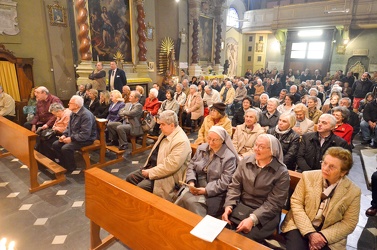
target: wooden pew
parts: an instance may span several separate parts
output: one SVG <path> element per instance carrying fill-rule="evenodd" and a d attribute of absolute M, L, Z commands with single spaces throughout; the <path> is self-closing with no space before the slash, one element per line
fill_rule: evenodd
<path fill-rule="evenodd" d="M 82 148 L 79 150 L 82 154 L 85 164 L 85 168 L 88 169 L 95 167 L 103 168 L 104 167 L 123 161 L 122 154 L 118 155 L 116 151 L 117 156 L 115 159 L 110 160 L 105 158 L 106 150 L 108 149 L 112 151 L 114 151 L 118 150 L 119 151 L 116 147 L 112 148 L 107 147 L 106 144 L 105 130 L 108 122 L 106 119 L 96 119 L 97 129 L 98 127 L 99 133 L 99 140 L 95 140 L 92 145 L 87 146 Z M 93 164 L 91 163 L 90 156 L 90 152 L 95 151 L 95 150 L 99 150 L 99 161 Z"/>
<path fill-rule="evenodd" d="M 66 169 L 65 169 L 42 154 L 33 150 L 36 143 L 37 135 L 25 128 L 0 116 L 0 145 L 8 151 L 7 153 L 0 153 L 0 158 L 10 155 L 12 155 L 19 159 L 20 161 L 29 167 L 30 173 L 30 185 L 29 192 L 34 192 L 59 183 L 65 181 L 65 175 Z M 56 179 L 45 182 L 41 184 L 38 181 L 38 168 L 37 161 L 53 172 L 55 175 Z"/>
<path fill-rule="evenodd" d="M 131 184 L 98 168 L 94 168 L 85 172 L 86 186 L 86 216 L 90 219 L 91 239 L 91 245 L 90 249 L 103 249 L 108 246 L 117 239 L 132 249 L 235 249 L 269 249 L 262 245 L 225 228 L 212 243 L 207 242 L 196 237 L 189 233 L 199 222 L 202 218 L 195 214 Z M 100 239 L 100 229 L 102 228 L 111 234 L 104 239 Z"/>

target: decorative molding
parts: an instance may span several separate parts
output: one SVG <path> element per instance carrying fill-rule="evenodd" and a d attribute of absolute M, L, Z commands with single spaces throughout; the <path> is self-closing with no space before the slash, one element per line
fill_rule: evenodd
<path fill-rule="evenodd" d="M 17 35 L 20 31 L 18 26 L 17 15 L 17 2 L 15 2 L 11 0 L 0 0 L 0 35 Z"/>
<path fill-rule="evenodd" d="M 368 56 L 369 52 L 369 50 L 367 49 L 356 49 L 354 50 L 353 51 L 353 56 Z"/>

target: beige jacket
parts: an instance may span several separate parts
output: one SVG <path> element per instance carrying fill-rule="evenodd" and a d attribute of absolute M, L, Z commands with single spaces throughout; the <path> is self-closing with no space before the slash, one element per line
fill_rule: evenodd
<path fill-rule="evenodd" d="M 235 96 L 235 89 L 232 87 L 230 87 L 226 95 L 225 101 L 223 98 L 223 95 L 226 88 L 225 86 L 221 89 L 220 94 L 220 98 L 224 104 L 228 105 L 233 103 Z"/>
<path fill-rule="evenodd" d="M 244 157 L 253 153 L 252 149 L 254 145 L 256 139 L 260 134 L 264 134 L 265 130 L 261 127 L 259 123 L 256 123 L 252 131 L 248 132 L 246 128 L 245 124 L 238 125 L 233 135 L 232 141 L 234 146 L 236 150 L 239 155 Z"/>
<path fill-rule="evenodd" d="M 9 94 L 2 92 L 4 93 L 0 94 L 0 116 L 15 116 L 15 101 Z"/>
<path fill-rule="evenodd" d="M 347 236 L 353 232 L 358 222 L 360 206 L 360 200 L 361 192 L 359 187 L 357 186 L 346 176 L 336 188 L 333 196 L 330 201 L 321 232 L 328 242 L 330 249 L 346 249 Z M 314 218 L 320 204 L 320 198 L 322 191 L 323 182 L 321 170 L 305 171 L 300 181 L 297 185 L 291 199 L 291 209 L 287 215 L 282 225 L 282 232 L 284 233 L 298 228 L 303 236 L 309 233 L 316 231 L 311 222 Z"/>
<path fill-rule="evenodd" d="M 183 109 L 188 110 L 191 112 L 191 119 L 194 120 L 195 120 L 204 115 L 204 106 L 202 98 L 199 92 L 195 92 L 192 97 L 190 94 L 188 94 L 186 99 L 185 108 Z M 190 99 L 191 97 L 191 101 L 190 103 Z"/>
<path fill-rule="evenodd" d="M 202 124 L 198 133 L 198 137 L 196 141 L 195 140 L 195 144 L 201 144 L 205 142 L 207 142 L 206 139 L 209 131 L 211 127 L 215 125 L 223 127 L 228 133 L 231 137 L 232 133 L 232 127 L 230 119 L 226 116 L 222 117 L 219 121 L 219 122 L 215 124 L 214 120 L 212 119 L 210 115 L 209 115 L 207 116 L 206 116 Z"/>
<path fill-rule="evenodd" d="M 314 122 L 307 118 L 305 118 L 304 121 L 300 122 L 300 126 L 298 130 L 298 127 L 294 127 L 292 128 L 295 132 L 301 136 L 306 133 L 315 131 L 314 130 Z"/>
<path fill-rule="evenodd" d="M 157 166 L 153 167 L 149 170 L 149 179 L 154 180 L 154 184 L 153 193 L 171 202 L 175 192 L 175 185 L 180 183 L 178 181 L 184 181 L 186 170 L 191 157 L 191 148 L 189 139 L 181 127 L 177 126 L 175 129 L 160 145 L 158 152 L 157 162 Z M 163 138 L 163 134 L 161 134 L 151 151 L 146 162 L 147 164 L 151 155 L 151 154 L 155 148 Z"/>

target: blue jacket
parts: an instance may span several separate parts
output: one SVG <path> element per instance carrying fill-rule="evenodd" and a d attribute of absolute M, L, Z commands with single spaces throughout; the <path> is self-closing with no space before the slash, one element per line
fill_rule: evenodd
<path fill-rule="evenodd" d="M 97 137 L 97 130 L 96 121 L 94 116 L 89 110 L 83 107 L 76 113 L 71 112 L 70 119 L 67 129 L 62 133 L 67 137 L 71 137 L 72 142 L 85 142 L 89 141 L 93 142 Z"/>

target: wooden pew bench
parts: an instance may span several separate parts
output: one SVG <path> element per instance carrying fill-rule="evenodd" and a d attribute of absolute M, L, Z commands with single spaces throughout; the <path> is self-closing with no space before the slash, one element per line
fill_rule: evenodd
<path fill-rule="evenodd" d="M 200 239 L 190 234 L 190 232 L 199 222 L 202 218 L 195 214 L 142 189 L 98 168 L 94 168 L 85 172 L 86 186 L 86 195 L 85 199 L 86 207 L 86 216 L 90 219 L 91 249 L 104 249 L 117 239 L 124 243 L 128 248 L 135 249 L 239 249 L 269 249 L 264 246 L 259 244 L 228 229 L 224 229 L 212 243 Z M 102 228 L 111 234 L 102 240 L 100 237 L 100 229 Z"/>
<path fill-rule="evenodd" d="M 34 192 L 42 189 L 62 182 L 66 180 L 64 173 L 67 171 L 63 167 L 51 160 L 42 154 L 34 150 L 36 142 L 37 134 L 34 133 L 23 127 L 0 116 L 0 145 L 9 152 L 4 153 L 0 153 L 0 158 L 12 155 L 19 159 L 24 164 L 29 167 L 30 173 L 30 185 L 29 192 Z M 38 181 L 38 168 L 37 161 L 47 168 L 55 175 L 55 179 L 46 181 L 41 184 Z"/>
<path fill-rule="evenodd" d="M 119 155 L 116 151 L 120 151 L 115 147 L 110 147 L 106 146 L 106 141 L 105 132 L 108 120 L 104 119 L 96 119 L 96 122 L 99 133 L 99 140 L 95 140 L 92 145 L 86 146 L 80 149 L 79 151 L 82 155 L 85 163 L 85 168 L 88 169 L 95 167 L 103 168 L 104 167 L 123 161 L 122 154 Z M 99 150 L 99 161 L 93 164 L 91 162 L 90 153 L 97 150 Z M 114 152 L 118 155 L 117 156 L 116 158 L 111 160 L 107 159 L 106 158 L 106 150 L 109 150 Z"/>

